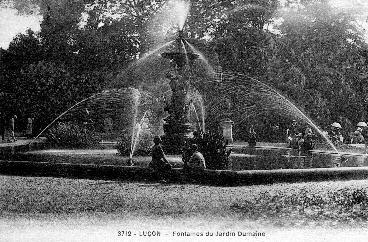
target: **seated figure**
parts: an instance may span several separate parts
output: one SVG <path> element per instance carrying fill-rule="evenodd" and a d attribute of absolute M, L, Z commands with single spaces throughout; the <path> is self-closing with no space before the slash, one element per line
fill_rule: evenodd
<path fill-rule="evenodd" d="M 162 180 L 169 178 L 172 168 L 165 155 L 161 145 L 162 142 L 160 137 L 156 136 L 154 139 L 154 145 L 152 149 L 152 160 L 149 164 L 149 167 L 153 169 Z"/>
<path fill-rule="evenodd" d="M 204 170 L 206 167 L 205 160 L 203 156 L 198 150 L 198 146 L 195 144 L 192 145 L 193 154 L 189 160 L 187 164 L 187 167 L 191 170 Z"/>

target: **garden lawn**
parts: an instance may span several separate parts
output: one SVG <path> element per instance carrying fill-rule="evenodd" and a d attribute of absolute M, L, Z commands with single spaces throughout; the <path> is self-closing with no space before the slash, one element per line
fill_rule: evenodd
<path fill-rule="evenodd" d="M 174 231 L 205 231 L 209 230 L 234 231 L 265 231 L 267 234 L 282 238 L 282 232 L 287 233 L 291 231 L 318 231 L 325 230 L 334 236 L 339 232 L 346 231 L 363 236 L 355 230 L 366 228 L 368 224 L 368 181 L 363 180 L 355 181 L 317 182 L 236 187 L 221 187 L 184 184 L 134 183 L 92 180 L 78 180 L 59 178 L 0 176 L 0 232 L 0 238 L 27 239 L 39 241 L 40 236 L 47 241 L 51 235 L 61 239 L 65 236 L 82 239 L 91 235 L 96 236 L 105 235 L 114 241 L 118 230 L 129 230 L 140 231 L 144 229 L 167 231 L 170 235 Z"/>

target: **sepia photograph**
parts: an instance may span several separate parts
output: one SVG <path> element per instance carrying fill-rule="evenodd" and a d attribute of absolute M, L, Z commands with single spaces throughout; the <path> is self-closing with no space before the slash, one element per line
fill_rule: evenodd
<path fill-rule="evenodd" d="M 255 242 L 276 241 L 368 241 L 368 1 L 360 0 L 0 0 L 0 241 L 251 241 Z"/>

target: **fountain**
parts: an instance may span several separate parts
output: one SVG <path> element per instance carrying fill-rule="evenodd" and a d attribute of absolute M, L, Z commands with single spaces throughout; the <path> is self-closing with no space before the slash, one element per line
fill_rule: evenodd
<path fill-rule="evenodd" d="M 186 139 L 192 136 L 193 128 L 187 117 L 190 105 L 187 101 L 187 95 L 190 85 L 189 81 L 191 77 L 190 74 L 190 68 L 194 61 L 200 57 L 196 54 L 191 52 L 187 52 L 186 43 L 184 36 L 183 31 L 179 29 L 176 41 L 177 49 L 176 51 L 162 53 L 161 56 L 166 59 L 170 60 L 173 68 L 168 72 L 166 76 L 170 81 L 170 86 L 172 93 L 171 102 L 165 107 L 165 111 L 169 112 L 169 116 L 165 118 L 163 142 L 165 148 L 168 153 L 181 153 L 184 144 Z"/>
<path fill-rule="evenodd" d="M 168 153 L 181 153 L 181 151 L 186 139 L 191 137 L 194 130 L 195 129 L 188 118 L 190 112 L 194 112 L 197 125 L 201 121 L 201 124 L 196 126 L 204 131 L 205 127 L 204 116 L 204 110 L 203 99 L 198 110 L 188 95 L 190 90 L 190 83 L 192 76 L 191 69 L 194 61 L 198 59 L 204 63 L 208 71 L 208 75 L 213 76 L 215 72 L 204 55 L 186 40 L 183 29 L 188 11 L 188 5 L 184 8 L 180 1 L 173 5 L 176 14 L 180 17 L 180 22 L 170 24 L 177 24 L 177 36 L 175 40 L 168 41 L 153 50 L 149 52 L 127 69 L 131 70 L 135 66 L 142 65 L 151 57 L 157 54 L 175 42 L 175 50 L 165 52 L 161 54 L 161 57 L 170 61 L 171 65 L 171 70 L 165 75 L 170 81 L 170 86 L 172 93 L 170 102 L 166 105 L 165 109 L 170 115 L 164 119 L 163 129 L 165 133 L 163 137 L 164 147 Z M 318 131 L 322 136 L 324 135 L 317 126 L 294 105 L 275 90 L 269 88 L 263 83 L 257 80 L 250 80 L 257 87 L 256 94 L 247 90 L 248 86 L 244 87 L 244 83 L 239 82 L 236 88 L 235 92 L 241 91 L 243 96 L 250 97 L 249 100 L 254 99 L 254 96 L 267 96 L 267 98 L 261 98 L 259 103 L 264 107 L 271 106 L 272 110 L 276 104 L 276 109 L 282 109 L 292 115 L 304 120 Z M 131 159 L 139 141 L 139 128 L 140 122 L 137 122 L 138 106 L 134 105 L 133 123 L 130 152 Z M 229 79 L 233 80 L 232 76 L 222 72 L 223 80 Z M 230 89 L 226 91 L 231 95 L 235 95 L 234 93 L 230 93 Z M 245 77 L 243 76 L 238 79 L 243 81 Z M 332 144 L 327 137 L 325 137 L 328 143 Z M 336 151 L 334 145 L 330 146 Z M 183 11 L 179 10 L 183 8 Z"/>
<path fill-rule="evenodd" d="M 309 157 L 301 155 L 298 151 L 284 147 L 262 146 L 249 148 L 235 143 L 229 169 L 236 170 L 299 169 L 327 167 L 335 167 L 336 156 L 345 158 L 338 165 L 342 166 L 366 166 L 368 162 L 368 156 L 360 154 L 340 154 L 318 126 L 301 110 L 282 94 L 268 85 L 256 79 L 237 73 L 224 72 L 216 73 L 204 55 L 186 40 L 183 30 L 188 9 L 180 10 L 182 5 L 178 4 L 177 12 L 180 17 L 180 23 L 176 23 L 177 37 L 173 40 L 160 42 L 158 46 L 131 65 L 127 70 L 132 71 L 143 72 L 140 68 L 144 67 L 155 58 L 162 58 L 170 61 L 171 67 L 166 75 L 171 91 L 171 100 L 167 102 L 165 109 L 169 114 L 164 120 L 163 129 L 165 133 L 162 137 L 166 152 L 180 154 L 186 140 L 192 136 L 195 129 L 205 132 L 205 111 L 202 96 L 191 84 L 195 83 L 192 72 L 194 63 L 199 60 L 205 65 L 206 75 L 212 78 L 209 82 L 213 82 L 219 88 L 218 95 L 215 95 L 216 103 L 208 113 L 215 113 L 217 119 L 222 115 L 245 114 L 243 118 L 273 111 L 286 116 L 298 119 L 312 127 L 323 136 L 334 152 L 315 152 Z M 124 145 L 127 151 L 124 155 L 131 161 L 134 155 L 139 155 L 140 147 L 144 141 L 151 141 L 152 135 L 144 129 L 159 129 L 150 126 L 153 119 L 162 121 L 163 113 L 160 99 L 160 95 L 150 95 L 149 101 L 145 100 L 143 88 L 139 90 L 133 88 L 121 94 L 111 91 L 107 91 L 95 94 L 77 103 L 68 109 L 49 124 L 42 132 L 43 132 L 71 111 L 82 107 L 82 104 L 97 102 L 102 100 L 105 105 L 97 110 L 102 112 L 110 111 L 115 112 L 120 109 L 112 105 L 113 102 L 119 102 L 129 106 L 129 111 L 117 113 L 120 122 L 130 127 L 124 130 L 119 125 L 117 129 L 122 134 L 129 134 L 128 141 Z M 220 95 L 237 99 L 238 105 L 233 109 L 231 102 L 222 111 L 217 102 L 221 100 Z M 226 144 L 221 143 L 221 151 L 207 149 L 207 155 L 216 158 L 220 155 L 228 155 Z M 219 162 L 215 161 L 210 169 L 228 169 L 228 166 L 218 166 Z M 117 160 L 113 165 L 122 166 L 123 157 L 113 157 Z M 145 154 L 141 157 L 136 159 L 138 167 L 140 160 L 147 161 L 150 157 Z M 96 158 L 97 169 L 101 169 L 101 157 Z M 151 69 L 161 74 L 166 72 L 161 68 Z M 90 150 L 79 153 L 88 154 L 97 153 L 97 151 Z M 160 94 L 159 88 L 150 92 L 150 94 Z M 176 156 L 178 167 L 182 165 L 180 158 Z M 239 177 L 246 173 L 231 173 Z M 219 181 L 224 182 L 228 177 L 221 179 L 216 175 Z M 221 74 L 219 80 L 214 80 L 217 74 Z M 145 173 L 139 173 L 140 178 L 145 177 Z M 129 101 L 123 100 L 122 96 L 127 96 Z M 63 152 L 60 149 L 49 153 Z M 134 167 L 125 170 L 139 170 Z M 162 131 L 154 133 L 161 136 Z M 63 153 L 72 153 L 69 149 Z M 175 49 L 167 50 L 174 45 Z M 108 165 L 112 163 L 110 156 Z M 147 132 L 151 136 L 147 139 Z M 209 132 L 202 136 L 212 134 Z M 208 135 L 207 140 L 212 141 Z M 120 121 L 124 118 L 129 120 Z M 149 76 L 153 80 L 157 80 Z"/>

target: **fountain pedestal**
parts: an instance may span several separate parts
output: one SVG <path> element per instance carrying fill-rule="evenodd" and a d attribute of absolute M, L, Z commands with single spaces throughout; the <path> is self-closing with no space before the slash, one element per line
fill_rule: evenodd
<path fill-rule="evenodd" d="M 186 97 L 189 86 L 189 81 L 184 77 L 177 73 L 169 72 L 166 78 L 170 79 L 170 85 L 172 92 L 171 101 L 166 105 L 165 110 L 169 113 L 168 117 L 164 119 L 165 123 L 163 124 L 164 134 L 162 138 L 163 142 L 163 146 L 166 152 L 172 154 L 180 154 L 185 143 L 186 139 L 187 139 L 193 136 L 193 127 L 188 118 L 189 107 L 190 103 L 188 101 Z"/>

